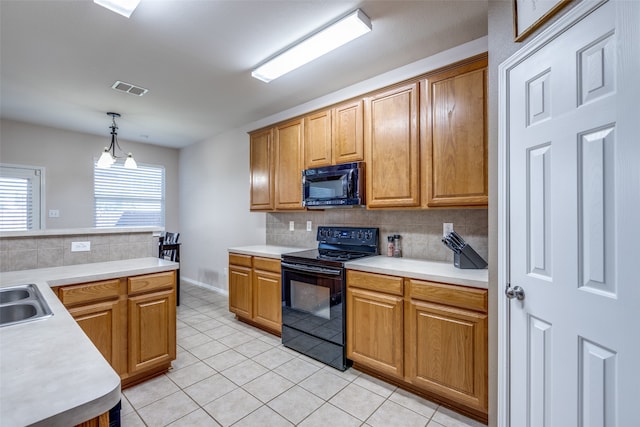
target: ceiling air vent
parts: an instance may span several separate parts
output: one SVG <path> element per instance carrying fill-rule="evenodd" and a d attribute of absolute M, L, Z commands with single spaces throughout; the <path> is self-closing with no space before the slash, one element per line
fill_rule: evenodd
<path fill-rule="evenodd" d="M 112 86 L 112 88 L 119 91 L 124 92 L 138 96 L 142 96 L 148 92 L 148 89 L 143 88 L 132 84 L 120 81 L 116 81 Z"/>

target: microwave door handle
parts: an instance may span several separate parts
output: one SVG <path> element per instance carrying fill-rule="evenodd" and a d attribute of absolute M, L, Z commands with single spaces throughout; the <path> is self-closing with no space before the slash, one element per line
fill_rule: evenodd
<path fill-rule="evenodd" d="M 353 177 L 354 171 L 350 170 L 348 174 L 347 187 L 348 185 L 347 191 L 347 195 L 349 199 L 354 198 Z"/>
<path fill-rule="evenodd" d="M 301 193 L 302 199 L 302 205 L 305 206 L 306 206 L 307 199 L 306 190 L 306 177 L 303 170 L 302 175 Z"/>

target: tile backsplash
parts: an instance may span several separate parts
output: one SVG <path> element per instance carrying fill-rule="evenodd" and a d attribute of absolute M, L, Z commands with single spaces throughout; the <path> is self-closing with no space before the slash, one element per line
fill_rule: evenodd
<path fill-rule="evenodd" d="M 453 262 L 453 253 L 441 241 L 444 223 L 453 223 L 455 229 L 486 261 L 488 254 L 488 220 L 487 209 L 464 209 L 381 211 L 355 208 L 351 209 L 334 209 L 322 211 L 314 211 L 285 213 L 267 213 L 266 218 L 266 244 L 311 248 L 317 246 L 316 235 L 318 225 L 333 226 L 378 227 L 380 231 L 380 252 L 385 253 L 387 236 L 391 234 L 401 234 L 403 257 L 418 259 Z M 306 231 L 307 221 L 312 221 L 312 232 Z M 289 231 L 289 221 L 294 221 L 294 231 Z"/>
<path fill-rule="evenodd" d="M 157 256 L 158 237 L 154 237 L 152 232 L 142 232 L 138 233 L 123 233 L 66 235 L 52 235 L 28 237 L 0 237 L 0 272 L 53 267 L 98 262 L 121 260 L 153 256 Z M 82 252 L 71 252 L 71 242 L 90 242 L 90 251 Z"/>

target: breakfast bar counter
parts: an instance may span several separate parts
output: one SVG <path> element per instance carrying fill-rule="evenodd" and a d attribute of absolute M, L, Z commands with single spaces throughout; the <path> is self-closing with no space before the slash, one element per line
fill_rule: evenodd
<path fill-rule="evenodd" d="M 50 288 L 54 286 L 127 276 L 174 270 L 179 264 L 155 258 L 142 258 L 129 260 L 0 273 L 0 288 L 21 284 L 35 283 L 53 313 L 51 317 L 0 327 L 0 424 L 8 426 L 40 425 L 53 426 L 72 426 L 94 418 L 108 411 L 120 401 L 120 378 L 88 338 Z"/>

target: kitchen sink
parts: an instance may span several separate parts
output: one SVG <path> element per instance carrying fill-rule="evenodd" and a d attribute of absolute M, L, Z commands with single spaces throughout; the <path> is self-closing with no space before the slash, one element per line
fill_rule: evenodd
<path fill-rule="evenodd" d="M 0 304 L 10 303 L 28 298 L 30 295 L 28 290 L 24 289 L 7 289 L 6 291 L 0 292 Z"/>
<path fill-rule="evenodd" d="M 4 288 L 0 288 L 0 327 L 2 327 L 49 317 L 54 315 L 35 284 L 26 284 Z"/>

